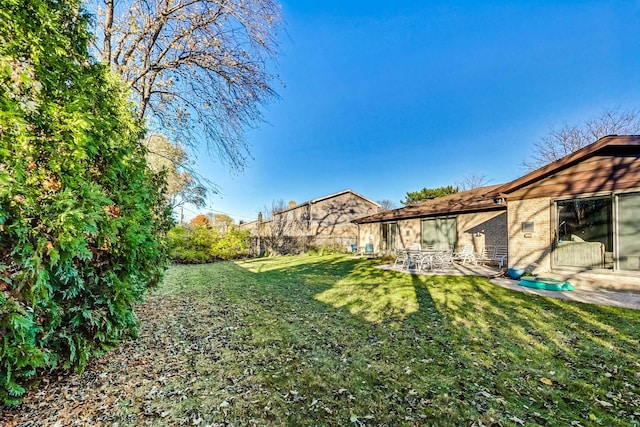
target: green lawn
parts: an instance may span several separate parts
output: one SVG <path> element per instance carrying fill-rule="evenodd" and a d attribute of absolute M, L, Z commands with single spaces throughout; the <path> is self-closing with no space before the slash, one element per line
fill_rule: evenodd
<path fill-rule="evenodd" d="M 415 276 L 375 268 L 376 260 L 360 260 L 337 256 L 263 258 L 244 262 L 171 267 L 162 286 L 147 297 L 139 312 L 143 325 L 139 339 L 106 356 L 88 372 L 96 376 L 92 388 L 102 390 L 108 401 L 110 387 L 118 387 L 119 394 L 108 417 L 102 419 L 122 425 L 328 425 L 551 425 L 640 425 L 640 311 L 596 306 L 540 297 L 501 288 L 480 277 Z"/>

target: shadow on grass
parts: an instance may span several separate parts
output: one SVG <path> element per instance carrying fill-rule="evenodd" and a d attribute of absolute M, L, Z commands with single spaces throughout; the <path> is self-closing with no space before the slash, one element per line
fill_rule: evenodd
<path fill-rule="evenodd" d="M 175 266 L 168 270 L 166 279 L 137 310 L 142 321 L 141 336 L 95 362 L 81 379 L 59 386 L 52 381 L 47 396 L 56 396 L 43 405 L 42 394 L 34 395 L 29 410 L 13 410 L 28 426 L 35 419 L 53 425 L 57 414 L 87 425 L 97 425 L 91 414 L 118 425 L 310 425 L 443 425 L 637 425 L 640 421 L 640 368 L 637 355 L 640 321 L 640 311 L 596 306 L 539 297 L 495 286 L 486 279 L 471 277 L 418 276 L 375 268 L 378 261 L 334 256 L 272 258 L 196 266 Z M 76 393 L 71 400 L 58 398 L 66 393 Z M 60 403 L 52 413 L 53 402 Z"/>
<path fill-rule="evenodd" d="M 565 413 L 569 423 L 576 419 L 618 421 L 620 416 L 634 417 L 634 408 L 638 401 L 638 368 L 637 351 L 640 335 L 640 314 L 636 310 L 591 305 L 538 296 L 502 288 L 483 278 L 467 276 L 421 276 L 373 268 L 375 262 L 349 262 L 348 268 L 340 268 L 331 286 L 315 294 L 316 300 L 340 309 L 346 309 L 353 316 L 375 324 L 404 323 L 408 326 L 417 325 L 416 333 L 436 336 L 435 344 L 442 347 L 451 376 L 458 380 L 458 391 L 468 399 L 478 400 L 478 395 L 491 398 L 485 409 L 500 404 L 506 395 L 516 396 L 507 406 L 516 413 L 523 414 L 518 405 L 530 408 L 536 414 L 532 420 L 537 423 L 546 423 Z M 311 269 L 318 275 L 326 268 L 336 269 L 344 261 L 333 260 L 316 266 L 321 270 Z"/>
<path fill-rule="evenodd" d="M 523 293 L 499 287 L 484 278 L 465 276 L 422 276 L 375 268 L 377 261 L 329 257 L 285 257 L 229 264 L 230 276 L 243 278 L 238 297 L 256 302 L 275 317 L 253 329 L 254 341 L 268 345 L 276 343 L 289 349 L 290 360 L 299 360 L 296 350 L 311 351 L 326 365 L 320 370 L 330 376 L 341 371 L 339 360 L 347 360 L 355 354 L 387 373 L 370 378 L 380 387 L 390 384 L 400 387 L 398 369 L 417 370 L 408 366 L 421 359 L 433 365 L 421 367 L 422 377 L 409 376 L 404 381 L 422 390 L 425 400 L 441 408 L 422 407 L 425 414 L 436 414 L 452 420 L 479 420 L 487 425 L 502 419 L 508 423 L 554 424 L 589 423 L 617 424 L 621 419 L 636 420 L 640 397 L 637 351 L 640 334 L 640 312 L 623 308 L 601 307 Z M 280 386 L 293 386 L 294 380 L 281 378 Z M 321 382 L 316 375 L 309 374 L 310 382 Z"/>

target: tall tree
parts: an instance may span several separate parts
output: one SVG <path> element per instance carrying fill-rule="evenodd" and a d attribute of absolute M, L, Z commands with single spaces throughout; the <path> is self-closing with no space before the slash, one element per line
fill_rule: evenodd
<path fill-rule="evenodd" d="M 523 161 L 524 168 L 528 170 L 534 170 L 578 150 L 604 136 L 616 134 L 640 134 L 640 110 L 622 110 L 618 108 L 610 108 L 595 116 L 573 125 L 565 124 L 558 128 L 553 128 L 534 145 L 532 155 Z"/>
<path fill-rule="evenodd" d="M 122 76 L 132 89 L 137 106 L 137 114 L 174 141 L 196 145 L 204 139 L 210 152 L 217 154 L 222 161 L 234 168 L 241 169 L 246 163 L 248 148 L 244 134 L 262 121 L 261 107 L 278 96 L 272 84 L 276 77 L 269 71 L 278 53 L 276 31 L 281 22 L 279 6 L 271 0 L 90 0 L 100 18 L 96 30 L 97 39 L 95 45 L 101 60 Z"/>
<path fill-rule="evenodd" d="M 209 227 L 210 225 L 210 221 L 206 214 L 199 214 L 190 221 L 191 224 L 195 226 L 200 226 Z"/>
<path fill-rule="evenodd" d="M 229 216 L 225 214 L 219 213 L 207 213 L 206 215 L 209 220 L 211 226 L 217 228 L 220 232 L 224 233 L 231 229 L 234 224 L 234 220 Z"/>
<path fill-rule="evenodd" d="M 415 204 L 422 201 L 457 193 L 459 188 L 451 186 L 445 186 L 431 189 L 427 188 L 423 188 L 422 190 L 413 192 L 407 192 L 405 199 L 400 202 L 406 206 Z"/>
<path fill-rule="evenodd" d="M 81 370 L 92 356 L 100 354 L 136 329 L 136 318 L 133 309 L 147 287 L 157 283 L 168 261 L 165 234 L 171 223 L 168 208 L 162 194 L 163 180 L 147 168 L 144 146 L 140 142 L 143 130 L 131 109 L 125 85 L 103 66 L 94 62 L 88 52 L 88 16 L 79 8 L 79 0 L 4 0 L 0 9 L 0 334 L 0 401 L 11 401 L 22 394 L 39 368 L 74 367 Z"/>

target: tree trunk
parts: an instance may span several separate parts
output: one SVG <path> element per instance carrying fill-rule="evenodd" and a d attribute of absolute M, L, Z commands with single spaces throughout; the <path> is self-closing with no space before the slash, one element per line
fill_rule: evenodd
<path fill-rule="evenodd" d="M 112 56 L 111 41 L 113 26 L 114 4 L 114 0 L 105 0 L 105 18 L 103 30 L 104 34 L 103 47 L 102 57 L 103 55 L 103 61 L 111 67 Z"/>

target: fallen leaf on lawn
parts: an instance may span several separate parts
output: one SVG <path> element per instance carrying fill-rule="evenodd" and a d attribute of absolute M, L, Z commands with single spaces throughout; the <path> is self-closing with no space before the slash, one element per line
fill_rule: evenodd
<path fill-rule="evenodd" d="M 509 418 L 511 419 L 510 420 L 520 425 L 524 425 L 525 424 L 524 420 L 517 418 L 519 417 L 513 416 Z"/>
<path fill-rule="evenodd" d="M 614 406 L 613 404 L 606 401 L 595 399 L 597 403 L 604 407 L 610 407 Z"/>
<path fill-rule="evenodd" d="M 540 378 L 540 382 L 541 382 L 547 385 L 553 385 L 553 381 L 552 380 L 545 377 L 541 377 L 543 378 Z"/>

